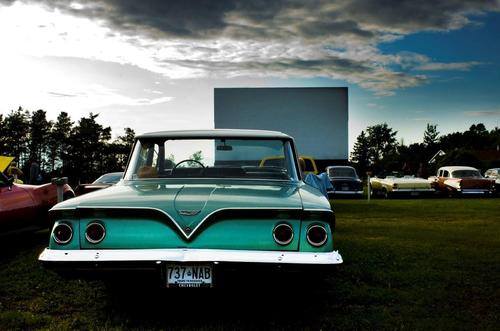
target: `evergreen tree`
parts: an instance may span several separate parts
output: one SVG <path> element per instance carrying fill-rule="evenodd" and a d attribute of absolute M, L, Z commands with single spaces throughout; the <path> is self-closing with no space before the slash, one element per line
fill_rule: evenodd
<path fill-rule="evenodd" d="M 46 112 L 40 109 L 31 114 L 31 118 L 29 124 L 29 143 L 28 145 L 30 158 L 38 161 L 41 169 L 45 169 L 45 164 L 49 157 L 48 152 L 50 134 L 52 126 L 52 122 L 47 121 Z"/>
<path fill-rule="evenodd" d="M 26 162 L 28 158 L 27 151 L 28 151 L 29 129 L 29 112 L 20 107 L 16 111 L 12 110 L 6 117 L 4 120 L 4 125 L 5 135 L 3 141 L 5 150 L 5 154 L 16 157 L 21 164 Z"/>
<path fill-rule="evenodd" d="M 3 114 L 0 114 L 0 155 L 4 155 L 6 152 L 6 136 L 7 134 L 5 129 L 5 125 L 3 117 Z"/>
<path fill-rule="evenodd" d="M 73 128 L 69 139 L 70 143 L 69 154 L 68 152 L 70 173 L 74 176 L 75 182 L 88 182 L 93 180 L 102 174 L 108 172 L 104 167 L 105 159 L 105 153 L 107 150 L 107 144 L 111 137 L 111 127 L 104 127 L 95 121 L 98 115 L 90 113 L 88 117 L 82 117 L 79 121 L 77 125 Z"/>
<path fill-rule="evenodd" d="M 49 140 L 50 162 L 50 170 L 54 171 L 58 168 L 64 175 L 65 171 L 65 167 L 68 163 L 68 152 L 70 145 L 69 139 L 71 134 L 73 123 L 67 112 L 60 112 L 54 124 L 50 133 Z"/>
<path fill-rule="evenodd" d="M 112 143 L 107 145 L 107 150 L 105 158 L 105 163 L 104 167 L 110 172 L 118 171 L 122 171 L 125 169 L 133 144 L 135 140 L 135 132 L 133 129 L 126 127 L 128 128 L 124 128 L 124 135 L 120 136 Z"/>
<path fill-rule="evenodd" d="M 425 131 L 424 134 L 423 142 L 426 147 L 433 147 L 437 145 L 438 141 L 438 137 L 440 133 L 437 130 L 437 125 L 428 123 Z"/>
<path fill-rule="evenodd" d="M 351 159 L 356 165 L 359 172 L 361 176 L 364 176 L 370 164 L 369 155 L 369 149 L 368 140 L 366 135 L 363 130 L 357 138 L 353 148 L 353 152 L 351 154 Z"/>

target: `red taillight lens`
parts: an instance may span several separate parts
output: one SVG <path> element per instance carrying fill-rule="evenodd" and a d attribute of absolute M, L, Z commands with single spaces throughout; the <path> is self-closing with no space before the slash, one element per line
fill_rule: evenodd
<path fill-rule="evenodd" d="M 274 229 L 273 230 L 273 237 L 276 243 L 280 245 L 288 245 L 293 239 L 294 234 L 292 228 L 289 224 L 283 223 L 276 225 Z"/>
<path fill-rule="evenodd" d="M 319 247 L 325 244 L 328 238 L 328 235 L 326 230 L 324 226 L 318 225 L 314 225 L 310 227 L 309 228 L 307 232 L 307 239 L 308 241 L 312 246 Z"/>
<path fill-rule="evenodd" d="M 66 223 L 60 223 L 54 227 L 52 234 L 53 238 L 56 243 L 61 245 L 66 244 L 71 241 L 73 235 L 73 231 L 70 225 Z"/>
<path fill-rule="evenodd" d="M 105 228 L 104 227 L 101 223 L 97 222 L 92 222 L 87 225 L 85 235 L 87 241 L 93 244 L 97 244 L 103 240 L 106 234 Z"/>

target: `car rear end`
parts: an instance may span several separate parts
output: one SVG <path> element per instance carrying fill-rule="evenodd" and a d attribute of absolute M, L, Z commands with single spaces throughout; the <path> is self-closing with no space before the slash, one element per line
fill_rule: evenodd
<path fill-rule="evenodd" d="M 362 181 L 357 179 L 345 178 L 335 178 L 329 177 L 333 187 L 333 191 L 329 192 L 329 196 L 336 197 L 361 197 L 363 193 L 363 188 Z"/>
<path fill-rule="evenodd" d="M 228 269 L 262 268 L 271 269 L 300 270 L 331 266 L 342 262 L 342 258 L 333 248 L 333 233 L 335 222 L 333 212 L 324 210 L 227 210 L 214 213 L 196 229 L 191 229 L 187 236 L 163 213 L 158 211 L 121 208 L 109 209 L 82 208 L 74 210 L 53 211 L 52 216 L 57 218 L 52 229 L 49 246 L 38 258 L 47 266 L 63 273 L 93 275 L 104 270 L 113 274 L 147 272 L 167 287 L 212 287 L 219 274 Z"/>
<path fill-rule="evenodd" d="M 494 193 L 495 187 L 494 181 L 488 179 L 478 178 L 464 178 L 460 180 L 459 188 L 457 191 L 464 195 L 489 195 Z"/>
<path fill-rule="evenodd" d="M 409 196 L 420 196 L 431 195 L 435 193 L 435 189 L 431 187 L 431 183 L 423 179 L 422 180 L 416 179 L 399 179 L 401 180 L 394 181 L 392 185 L 392 189 L 391 194 L 395 194 Z"/>

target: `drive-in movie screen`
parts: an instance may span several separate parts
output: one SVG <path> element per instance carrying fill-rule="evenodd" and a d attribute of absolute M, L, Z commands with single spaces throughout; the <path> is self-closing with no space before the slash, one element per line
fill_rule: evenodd
<path fill-rule="evenodd" d="M 500 330 L 500 0 L 0 0 L 0 330 Z"/>

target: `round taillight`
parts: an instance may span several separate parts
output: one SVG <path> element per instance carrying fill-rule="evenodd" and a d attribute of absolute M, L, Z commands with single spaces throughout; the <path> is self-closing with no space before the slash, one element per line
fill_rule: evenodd
<path fill-rule="evenodd" d="M 274 229 L 273 230 L 273 237 L 276 243 L 280 245 L 288 245 L 293 239 L 294 234 L 292 228 L 289 224 L 283 223 L 276 225 Z"/>
<path fill-rule="evenodd" d="M 66 223 L 60 223 L 54 227 L 52 234 L 54 241 L 58 244 L 62 244 L 60 245 L 66 244 L 71 241 L 73 235 L 73 231 L 70 225 Z"/>
<path fill-rule="evenodd" d="M 92 222 L 87 225 L 85 233 L 86 240 L 92 244 L 96 244 L 100 242 L 105 238 L 106 232 L 104 227 L 101 223 L 97 222 Z"/>
<path fill-rule="evenodd" d="M 314 225 L 310 227 L 309 228 L 307 232 L 307 239 L 308 241 L 312 246 L 319 247 L 325 244 L 328 238 L 328 235 L 326 230 L 324 226 L 320 225 Z"/>

